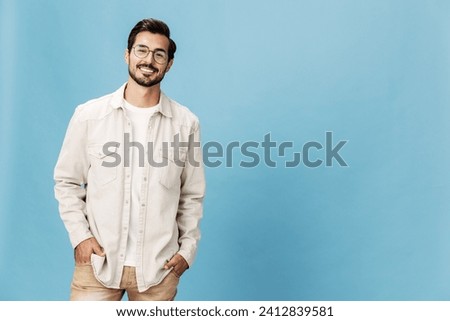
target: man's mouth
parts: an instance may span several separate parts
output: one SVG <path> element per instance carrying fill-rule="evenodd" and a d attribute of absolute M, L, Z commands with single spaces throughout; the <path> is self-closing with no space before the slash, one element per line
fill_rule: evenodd
<path fill-rule="evenodd" d="M 137 66 L 139 70 L 140 70 L 144 73 L 149 74 L 151 74 L 158 71 L 154 68 L 150 66 L 146 65 L 139 65 Z"/>

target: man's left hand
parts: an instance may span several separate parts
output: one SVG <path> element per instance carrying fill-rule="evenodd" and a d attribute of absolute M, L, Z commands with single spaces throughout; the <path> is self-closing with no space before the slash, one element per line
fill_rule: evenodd
<path fill-rule="evenodd" d="M 189 266 L 186 260 L 181 255 L 177 253 L 165 264 L 164 269 L 168 270 L 169 269 L 173 267 L 173 271 L 179 278 L 185 271 L 185 270 L 189 268 Z"/>

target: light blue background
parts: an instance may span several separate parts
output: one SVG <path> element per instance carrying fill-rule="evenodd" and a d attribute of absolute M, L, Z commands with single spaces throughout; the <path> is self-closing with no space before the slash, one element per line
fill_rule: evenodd
<path fill-rule="evenodd" d="M 152 16 L 168 22 L 179 48 L 173 68 L 164 81 L 163 88 L 168 95 L 191 108 L 200 117 L 204 142 L 260 141 L 269 131 L 276 142 L 293 141 L 297 152 L 306 141 L 315 140 L 324 144 L 325 131 L 333 131 L 335 140 L 350 140 L 340 152 L 350 167 L 285 168 L 279 156 L 277 169 L 262 165 L 252 169 L 218 167 L 207 169 L 208 186 L 198 259 L 181 281 L 178 300 L 450 300 L 450 125 L 450 1 L 335 0 L 234 1 L 62 1 L 2 0 L 0 7 L 1 60 L 0 131 L 2 181 L 0 185 L 0 300 L 67 300 L 73 267 L 72 251 L 53 196 L 53 170 L 66 127 L 76 105 L 113 91 L 127 79 L 127 69 L 123 59 L 128 33 L 138 20 Z M 311 155 L 323 158 L 323 151 Z"/>

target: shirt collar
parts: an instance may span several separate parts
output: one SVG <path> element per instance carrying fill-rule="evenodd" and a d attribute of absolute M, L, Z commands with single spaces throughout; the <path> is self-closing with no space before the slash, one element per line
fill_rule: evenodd
<path fill-rule="evenodd" d="M 124 91 L 126 86 L 126 82 L 118 89 L 112 94 L 112 97 L 110 101 L 110 105 L 113 109 L 122 108 L 123 108 L 123 103 Z M 160 95 L 160 99 L 161 107 L 159 111 L 165 116 L 168 117 L 172 117 L 171 107 L 170 104 L 171 104 L 169 98 L 161 91 Z"/>

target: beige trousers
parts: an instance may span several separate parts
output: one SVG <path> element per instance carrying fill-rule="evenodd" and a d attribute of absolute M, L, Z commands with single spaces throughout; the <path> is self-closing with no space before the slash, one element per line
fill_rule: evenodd
<path fill-rule="evenodd" d="M 95 278 L 92 266 L 88 265 L 76 265 L 71 286 L 71 292 L 70 301 L 120 301 L 126 292 L 130 301 L 169 301 L 174 300 L 176 294 L 179 281 L 179 277 L 174 272 L 170 272 L 159 284 L 151 287 L 144 292 L 138 292 L 135 270 L 134 267 L 124 266 L 120 287 L 119 289 L 114 289 L 108 288 L 103 285 Z"/>

